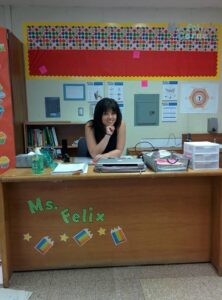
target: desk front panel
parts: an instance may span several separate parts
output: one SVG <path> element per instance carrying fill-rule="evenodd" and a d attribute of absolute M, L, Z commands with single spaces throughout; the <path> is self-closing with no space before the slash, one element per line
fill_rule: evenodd
<path fill-rule="evenodd" d="M 194 262 L 210 261 L 212 179 L 209 177 L 190 177 L 166 178 L 126 178 L 80 181 L 68 181 L 22 182 L 4 183 L 8 214 L 9 225 L 10 255 L 12 270 L 26 270 L 73 267 L 104 266 L 165 263 Z"/>

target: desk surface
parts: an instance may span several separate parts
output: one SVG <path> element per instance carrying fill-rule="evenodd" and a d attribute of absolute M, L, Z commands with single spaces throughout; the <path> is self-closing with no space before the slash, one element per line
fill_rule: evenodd
<path fill-rule="evenodd" d="M 89 166 L 87 174 L 83 174 L 65 175 L 64 174 L 58 175 L 51 175 L 51 169 L 45 169 L 43 174 L 38 175 L 32 174 L 31 168 L 17 168 L 11 169 L 7 171 L 0 176 L 0 181 L 5 182 L 33 181 L 54 181 L 61 180 L 59 181 L 81 180 L 99 179 L 116 178 L 132 178 L 139 179 L 139 177 L 179 177 L 202 176 L 222 176 L 222 169 L 212 169 L 196 170 L 188 169 L 188 171 L 182 172 L 160 172 L 156 173 L 148 169 L 144 172 L 138 173 L 102 173 L 94 172 L 93 166 Z"/>

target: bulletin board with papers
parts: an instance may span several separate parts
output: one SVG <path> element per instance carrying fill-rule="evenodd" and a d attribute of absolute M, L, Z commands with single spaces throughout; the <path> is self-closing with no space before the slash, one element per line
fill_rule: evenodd
<path fill-rule="evenodd" d="M 220 25 L 204 24 L 150 24 L 86 23 L 30 23 L 24 25 L 24 39 L 26 42 L 26 64 L 27 76 L 32 79 L 39 78 L 63 77 L 94 78 L 112 79 L 116 78 L 121 79 L 140 79 L 145 78 L 164 79 L 168 78 L 201 79 L 217 79 L 219 72 L 219 52 L 221 35 L 220 34 Z"/>

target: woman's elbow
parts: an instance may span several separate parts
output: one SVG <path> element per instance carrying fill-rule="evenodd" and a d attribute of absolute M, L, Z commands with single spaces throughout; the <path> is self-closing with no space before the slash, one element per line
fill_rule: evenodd
<path fill-rule="evenodd" d="M 94 159 L 96 157 L 97 153 L 94 152 L 96 151 L 90 151 L 89 149 L 89 152 L 90 156 Z"/>
<path fill-rule="evenodd" d="M 116 152 L 117 156 L 121 156 L 123 152 L 123 149 L 116 149 Z"/>

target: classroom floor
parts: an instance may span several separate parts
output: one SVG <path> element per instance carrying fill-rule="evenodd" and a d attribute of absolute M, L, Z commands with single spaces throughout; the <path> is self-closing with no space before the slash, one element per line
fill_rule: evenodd
<path fill-rule="evenodd" d="M 204 263 L 202 264 L 190 264 L 139 266 L 123 267 L 101 268 L 78 269 L 24 272 L 13 273 L 10 284 L 10 288 L 34 292 L 29 300 L 128 300 L 222 300 L 222 277 L 219 277 L 211 264 Z"/>

